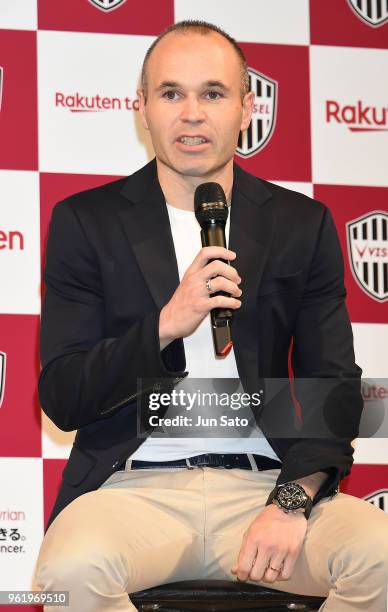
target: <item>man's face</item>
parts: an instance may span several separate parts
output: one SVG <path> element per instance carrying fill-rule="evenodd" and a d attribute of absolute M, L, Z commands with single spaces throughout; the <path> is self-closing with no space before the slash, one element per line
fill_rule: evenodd
<path fill-rule="evenodd" d="M 204 177 L 220 170 L 233 159 L 239 133 L 248 127 L 252 113 L 253 93 L 247 94 L 241 102 L 241 66 L 238 56 L 230 43 L 217 33 L 212 32 L 204 36 L 196 33 L 182 35 L 170 33 L 161 40 L 150 56 L 147 68 L 147 102 L 139 91 L 140 111 L 144 127 L 149 130 L 158 161 L 164 164 L 181 175 L 189 177 Z"/>

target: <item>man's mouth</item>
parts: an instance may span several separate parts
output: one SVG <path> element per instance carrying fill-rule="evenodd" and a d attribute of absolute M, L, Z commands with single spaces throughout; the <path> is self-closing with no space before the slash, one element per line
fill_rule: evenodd
<path fill-rule="evenodd" d="M 177 141 L 185 145 L 190 145 L 192 146 L 204 144 L 208 142 L 209 141 L 205 138 L 201 136 L 181 136 Z"/>

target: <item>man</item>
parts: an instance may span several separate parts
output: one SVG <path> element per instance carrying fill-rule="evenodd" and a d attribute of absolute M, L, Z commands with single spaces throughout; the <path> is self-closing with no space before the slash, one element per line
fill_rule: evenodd
<path fill-rule="evenodd" d="M 254 95 L 248 91 L 245 58 L 233 40 L 213 25 L 191 22 L 178 24 L 160 36 L 146 55 L 139 94 L 141 119 L 152 138 L 157 159 L 128 178 L 71 197 L 55 207 L 50 229 L 45 274 L 47 288 L 42 317 L 40 399 L 46 414 L 63 430 L 79 429 L 38 560 L 36 583 L 40 589 L 70 590 L 70 610 L 133 610 L 127 594 L 158 584 L 198 577 L 248 580 L 284 590 L 328 596 L 324 608 L 329 611 L 386 610 L 388 527 L 385 514 L 366 502 L 337 492 L 338 483 L 350 470 L 353 452 L 349 438 L 278 437 L 214 440 L 137 439 L 136 430 L 137 379 L 170 378 L 174 385 L 188 373 L 192 376 L 240 377 L 245 390 L 256 392 L 263 378 L 287 378 L 289 346 L 293 337 L 292 363 L 296 377 L 336 377 L 358 381 L 361 372 L 354 362 L 351 328 L 345 307 L 341 253 L 332 218 L 324 205 L 251 176 L 232 164 L 239 132 L 249 127 Z M 230 205 L 229 248 L 199 246 L 199 225 L 194 226 L 193 197 L 197 185 L 213 180 L 222 186 Z M 234 349 L 223 361 L 210 357 L 209 311 L 216 306 L 234 309 L 233 335 Z M 356 435 L 360 416 L 360 399 L 356 392 L 347 407 L 347 429 Z M 332 426 L 341 428 L 341 404 L 336 403 Z M 293 493 L 301 495 L 301 512 L 291 506 Z M 277 485 L 285 485 L 286 506 Z M 223 289 L 231 297 L 211 295 Z M 204 363 L 201 342 L 206 346 Z"/>

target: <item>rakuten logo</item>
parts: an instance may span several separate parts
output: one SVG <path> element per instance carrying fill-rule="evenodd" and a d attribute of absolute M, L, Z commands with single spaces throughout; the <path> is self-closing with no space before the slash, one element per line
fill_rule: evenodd
<path fill-rule="evenodd" d="M 332 100 L 326 100 L 326 122 L 343 124 L 347 125 L 348 129 L 353 132 L 378 131 L 388 131 L 388 107 L 364 106 L 363 101 L 358 101 L 356 105 L 350 105 L 342 106 L 339 102 Z"/>
<path fill-rule="evenodd" d="M 364 401 L 370 401 L 378 399 L 388 399 L 388 388 L 383 386 L 376 385 L 362 384 L 361 386 L 361 390 Z"/>
<path fill-rule="evenodd" d="M 114 97 L 108 97 L 97 94 L 93 96 L 82 95 L 78 92 L 68 95 L 62 92 L 55 92 L 55 106 L 58 108 L 63 108 L 75 113 L 84 112 L 102 112 L 111 110 L 118 111 L 138 111 L 139 107 L 139 100 L 126 97 L 122 98 Z"/>
<path fill-rule="evenodd" d="M 18 231 L 8 231 L 0 230 L 0 250 L 20 250 L 18 251 L 24 250 L 24 237 L 22 233 Z"/>

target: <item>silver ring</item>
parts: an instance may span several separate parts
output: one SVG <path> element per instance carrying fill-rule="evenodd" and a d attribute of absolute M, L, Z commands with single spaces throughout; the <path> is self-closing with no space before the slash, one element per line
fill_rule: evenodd
<path fill-rule="evenodd" d="M 207 279 L 206 282 L 206 287 L 209 293 L 213 293 L 213 288 L 212 288 L 210 279 Z"/>

